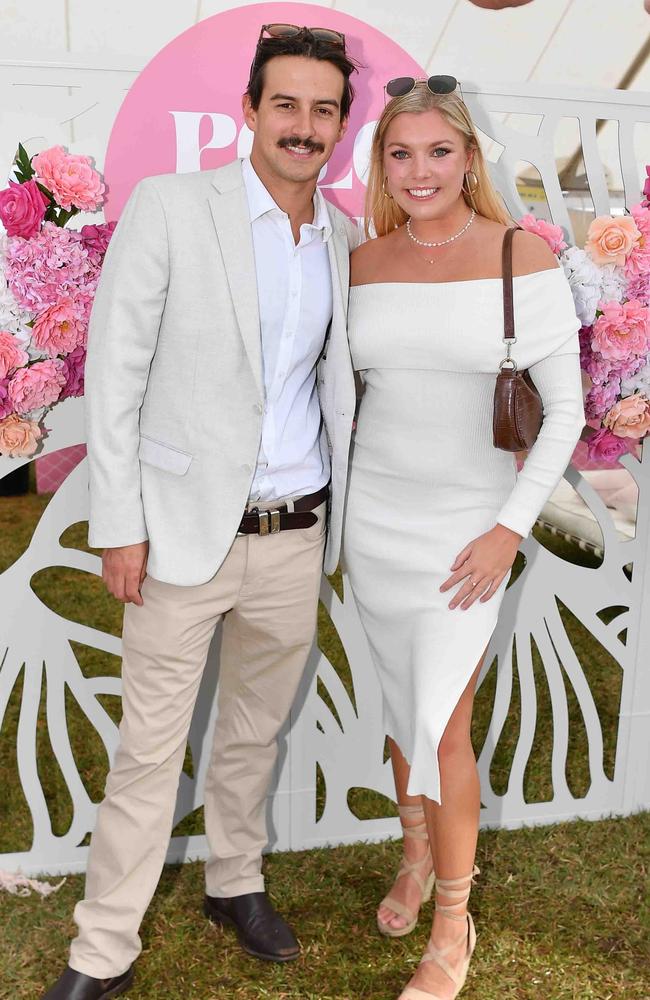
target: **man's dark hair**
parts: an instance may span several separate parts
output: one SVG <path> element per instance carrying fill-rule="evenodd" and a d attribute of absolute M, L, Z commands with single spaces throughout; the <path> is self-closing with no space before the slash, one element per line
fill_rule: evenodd
<path fill-rule="evenodd" d="M 350 79 L 352 73 L 358 71 L 355 63 L 346 53 L 344 48 L 314 37 L 310 31 L 306 29 L 297 35 L 278 37 L 263 37 L 259 42 L 251 68 L 248 85 L 246 91 L 254 111 L 259 108 L 264 85 L 264 66 L 272 59 L 279 56 L 300 56 L 329 62 L 341 72 L 344 78 L 344 85 L 340 113 L 341 120 L 348 117 L 355 92 Z"/>

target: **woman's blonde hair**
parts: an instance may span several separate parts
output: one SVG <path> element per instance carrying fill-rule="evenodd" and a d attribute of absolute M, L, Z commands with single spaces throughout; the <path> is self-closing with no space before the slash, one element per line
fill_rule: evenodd
<path fill-rule="evenodd" d="M 365 235 L 370 236 L 370 227 L 372 223 L 377 236 L 383 236 L 406 222 L 408 216 L 391 197 L 385 193 L 384 149 L 386 132 L 392 121 L 401 113 L 422 113 L 432 110 L 438 110 L 448 122 L 464 136 L 466 151 L 474 150 L 472 169 L 479 183 L 470 195 L 464 183 L 462 194 L 467 205 L 486 218 L 509 226 L 512 221 L 491 180 L 475 127 L 467 108 L 456 92 L 449 94 L 435 94 L 430 91 L 425 81 L 418 81 L 413 91 L 406 95 L 391 99 L 385 107 L 377 124 L 372 141 L 365 213 Z"/>

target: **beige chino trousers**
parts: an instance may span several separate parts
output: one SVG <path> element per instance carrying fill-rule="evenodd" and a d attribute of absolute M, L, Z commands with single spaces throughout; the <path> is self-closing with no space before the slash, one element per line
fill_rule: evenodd
<path fill-rule="evenodd" d="M 78 972 L 103 979 L 124 973 L 141 952 L 140 924 L 158 883 L 170 838 L 176 797 L 194 707 L 211 640 L 218 622 L 223 619 L 216 728 L 205 788 L 205 826 L 210 852 L 206 867 L 206 892 L 212 896 L 232 896 L 264 890 L 260 856 L 267 842 L 266 799 L 277 755 L 277 736 L 290 711 L 314 637 L 325 538 L 326 504 L 317 509 L 318 522 L 310 528 L 283 531 L 278 534 L 237 536 L 221 568 L 207 584 L 191 587 L 172 586 L 147 576 L 142 587 L 143 606 L 125 606 L 123 633 L 122 696 L 123 710 L 119 743 L 91 840 L 84 898 L 74 909 L 79 934 L 71 944 L 70 966 Z M 275 504 L 258 503 L 262 510 Z"/>

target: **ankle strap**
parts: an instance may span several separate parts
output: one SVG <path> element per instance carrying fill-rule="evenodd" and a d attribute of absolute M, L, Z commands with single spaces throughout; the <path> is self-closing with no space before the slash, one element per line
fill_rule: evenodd
<path fill-rule="evenodd" d="M 451 920 L 466 921 L 466 912 L 460 913 L 455 912 L 458 907 L 464 906 L 468 901 L 475 876 L 481 873 L 475 864 L 471 874 L 453 879 L 443 879 L 436 876 L 436 896 L 439 893 L 453 902 L 446 904 L 441 904 L 436 897 L 435 909 Z M 464 888 L 458 888 L 462 883 Z"/>
<path fill-rule="evenodd" d="M 421 817 L 421 821 L 407 826 L 402 823 L 403 837 L 425 841 L 429 840 L 427 831 L 423 808 L 417 805 L 398 805 L 400 820 L 410 817 Z"/>

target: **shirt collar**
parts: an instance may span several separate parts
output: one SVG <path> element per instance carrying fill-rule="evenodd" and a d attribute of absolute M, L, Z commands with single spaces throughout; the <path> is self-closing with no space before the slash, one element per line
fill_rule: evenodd
<path fill-rule="evenodd" d="M 264 215 L 272 211 L 282 211 L 274 200 L 253 168 L 249 156 L 242 159 L 242 172 L 250 214 L 250 221 L 254 222 Z M 314 210 L 314 220 L 310 225 L 315 229 L 321 231 L 324 243 L 328 241 L 332 233 L 332 228 L 326 200 L 318 186 L 313 198 Z"/>

